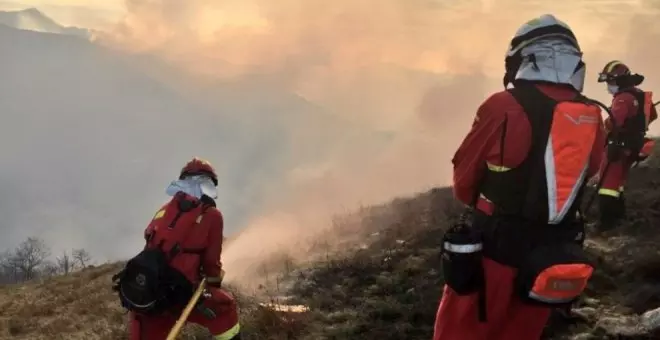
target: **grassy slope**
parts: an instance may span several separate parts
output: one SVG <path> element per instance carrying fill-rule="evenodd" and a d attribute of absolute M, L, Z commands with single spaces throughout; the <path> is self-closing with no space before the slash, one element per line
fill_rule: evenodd
<path fill-rule="evenodd" d="M 122 339 L 124 316 L 114 299 L 108 285 L 110 276 L 117 270 L 118 265 L 105 265 L 68 276 L 56 278 L 42 283 L 36 282 L 20 286 L 14 285 L 0 287 L 0 339 L 53 339 L 49 334 L 56 334 L 62 339 Z"/>
<path fill-rule="evenodd" d="M 448 189 L 436 189 L 409 199 L 397 199 L 388 205 L 363 209 L 360 213 L 365 236 L 352 252 L 332 255 L 303 269 L 297 269 L 284 276 L 292 283 L 290 292 L 281 292 L 293 296 L 293 302 L 310 306 L 312 312 L 293 318 L 284 317 L 245 298 L 240 298 L 244 326 L 249 339 L 430 339 L 442 281 L 439 258 L 438 245 L 443 229 L 456 214 L 457 208 Z M 629 218 L 621 229 L 600 235 L 591 235 L 586 245 L 593 257 L 599 261 L 599 267 L 575 320 L 555 318 L 547 330 L 546 339 L 571 339 L 579 333 L 582 339 L 660 339 L 660 334 L 650 335 L 635 329 L 636 313 L 660 306 L 660 234 L 655 230 L 660 218 L 660 162 L 652 159 L 647 165 L 634 170 L 629 182 L 627 195 Z M 125 317 L 109 287 L 110 276 L 118 269 L 118 264 L 101 266 L 68 276 L 19 286 L 0 287 L 0 339 L 125 339 Z M 182 339 L 207 339 L 205 333 L 193 327 L 187 330 Z"/>
<path fill-rule="evenodd" d="M 70 340 L 92 340 L 96 339 L 113 340 L 127 340 L 127 314 L 119 305 L 116 295 L 110 288 L 111 276 L 121 268 L 121 264 L 107 264 L 96 268 L 90 268 L 74 274 L 22 285 L 0 286 L 0 340 L 10 339 L 23 340 L 55 339 Z M 283 315 L 262 307 L 252 299 L 238 295 L 242 309 L 243 327 L 248 333 L 247 340 L 288 339 L 299 332 L 300 324 Z M 193 325 L 186 327 L 179 340 L 209 339 L 207 331 Z"/>

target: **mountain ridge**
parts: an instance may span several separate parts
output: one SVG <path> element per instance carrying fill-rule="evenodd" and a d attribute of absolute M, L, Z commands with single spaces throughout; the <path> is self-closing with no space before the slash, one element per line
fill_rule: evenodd
<path fill-rule="evenodd" d="M 22 10 L 10 11 L 0 11 L 0 23 L 13 28 L 46 33 L 69 35 L 87 39 L 91 38 L 92 34 L 90 29 L 61 25 L 35 7 L 31 7 Z"/>

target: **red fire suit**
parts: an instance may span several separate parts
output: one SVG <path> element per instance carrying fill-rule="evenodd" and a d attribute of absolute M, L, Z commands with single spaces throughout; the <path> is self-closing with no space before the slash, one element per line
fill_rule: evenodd
<path fill-rule="evenodd" d="M 513 293 L 514 279 L 516 269 L 495 261 L 485 256 L 483 260 L 487 302 L 486 307 L 487 321 L 482 323 L 478 319 L 478 295 L 474 294 L 460 296 L 449 287 L 445 285 L 442 298 L 437 312 L 433 340 L 538 340 L 550 314 L 550 308 L 525 304 Z M 479 194 L 481 180 L 491 168 L 503 167 L 514 168 L 521 164 L 530 151 L 532 136 L 530 124 L 526 114 L 521 106 L 508 91 L 502 91 L 491 96 L 480 106 L 470 131 L 458 149 L 453 159 L 454 169 L 454 196 L 466 204 L 472 204 L 474 199 Z M 596 173 L 603 154 L 604 135 L 602 118 L 598 117 L 597 130 L 589 158 L 587 175 L 591 176 Z M 537 84 L 536 87 L 547 96 L 558 101 L 574 98 L 576 93 L 573 89 L 551 84 Z M 486 200 L 480 199 L 477 208 L 489 216 L 491 208 Z"/>
<path fill-rule="evenodd" d="M 619 160 L 611 161 L 604 157 L 600 170 L 602 184 L 598 191 L 601 219 L 601 228 L 606 229 L 613 227 L 617 220 L 625 216 L 625 201 L 623 196 L 624 188 L 630 168 L 640 155 L 631 154 L 627 149 Z M 644 115 L 646 126 L 657 118 L 657 113 L 652 103 L 652 95 L 636 88 L 632 89 L 638 96 L 644 96 L 644 98 L 638 98 L 631 92 L 620 92 L 614 95 L 611 107 L 613 122 L 610 117 L 605 122 L 607 130 L 617 129 L 628 130 L 633 128 L 628 123 L 638 115 Z M 652 144 L 653 140 L 646 140 L 647 144 Z M 644 148 L 642 152 L 649 152 Z"/>
<path fill-rule="evenodd" d="M 220 258 L 223 239 L 223 218 L 212 199 L 198 200 L 181 192 L 175 196 L 157 212 L 145 231 L 145 237 L 148 243 L 158 244 L 162 243 L 164 249 L 168 249 L 178 242 L 182 251 L 172 259 L 171 266 L 185 275 L 187 279 L 197 286 L 203 275 L 207 278 L 209 296 L 204 297 L 203 306 L 214 313 L 215 317 L 209 316 L 200 309 L 194 309 L 187 321 L 196 323 L 208 329 L 216 340 L 233 340 L 240 330 L 236 303 L 231 295 L 217 286 L 221 283 L 223 273 Z M 183 306 L 180 310 L 156 316 L 135 315 L 131 312 L 130 340 L 164 340 L 175 323 Z M 189 211 L 183 211 L 180 204 L 184 200 L 200 205 Z"/>

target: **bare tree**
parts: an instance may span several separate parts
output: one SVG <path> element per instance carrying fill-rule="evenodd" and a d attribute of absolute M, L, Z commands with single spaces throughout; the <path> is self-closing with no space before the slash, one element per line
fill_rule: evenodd
<path fill-rule="evenodd" d="M 46 261 L 42 266 L 42 267 L 39 274 L 40 277 L 45 277 L 45 278 L 54 276 L 58 274 L 59 272 L 59 265 L 54 262 L 50 261 Z"/>
<path fill-rule="evenodd" d="M 4 251 L 0 256 L 0 282 L 5 283 L 13 283 L 18 281 L 20 272 L 15 259 L 14 254 L 8 251 Z"/>
<path fill-rule="evenodd" d="M 81 248 L 82 249 L 74 249 L 72 252 L 72 256 L 75 262 L 82 268 L 86 268 L 89 263 L 91 260 L 91 256 L 85 249 Z"/>
<path fill-rule="evenodd" d="M 62 255 L 63 256 L 57 257 L 57 265 L 58 269 L 62 274 L 67 275 L 72 271 L 75 269 L 75 263 L 73 258 L 65 251 L 64 251 Z"/>
<path fill-rule="evenodd" d="M 29 280 L 35 278 L 36 271 L 42 266 L 50 254 L 48 247 L 42 240 L 34 237 L 29 237 L 27 240 L 22 242 L 16 249 L 13 256 L 13 265 L 17 266 L 23 276 L 22 279 Z"/>

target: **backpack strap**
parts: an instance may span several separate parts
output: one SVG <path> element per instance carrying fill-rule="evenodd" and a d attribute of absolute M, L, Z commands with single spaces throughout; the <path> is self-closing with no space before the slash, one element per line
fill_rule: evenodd
<path fill-rule="evenodd" d="M 180 244 L 178 241 L 168 252 L 169 261 L 172 261 L 174 257 L 175 257 L 181 253 L 203 254 L 204 248 L 181 248 Z M 197 217 L 194 224 L 188 229 L 185 237 L 181 243 L 185 243 L 189 239 L 193 233 L 193 229 L 200 224 L 205 214 L 212 205 L 203 205 L 202 209 L 200 213 Z"/>
<path fill-rule="evenodd" d="M 201 203 L 203 204 L 202 209 L 196 219 L 194 224 L 186 232 L 185 236 L 181 242 L 177 242 L 167 251 L 163 249 L 165 240 L 161 240 L 155 247 L 166 253 L 169 263 L 179 254 L 183 252 L 186 253 L 202 253 L 205 249 L 182 249 L 180 245 L 181 243 L 185 243 L 191 236 L 193 232 L 194 226 L 200 224 L 204 215 L 212 205 Z M 178 221 L 181 215 L 188 212 L 180 209 L 172 222 L 168 225 L 168 229 L 172 229 Z M 147 237 L 144 248 L 144 250 L 148 249 L 156 235 L 156 231 L 152 231 Z"/>
<path fill-rule="evenodd" d="M 205 249 L 181 249 L 181 248 L 178 242 L 167 252 L 163 251 L 164 239 L 155 247 L 165 253 L 167 263 L 170 263 L 176 256 L 182 252 L 187 253 L 197 253 L 201 255 Z M 184 241 L 186 241 L 192 236 L 194 226 L 195 226 L 201 223 L 203 216 L 213 205 L 205 204 L 197 218 L 193 226 L 190 227 L 185 236 Z M 112 280 L 113 284 L 112 288 L 115 292 L 119 290 L 120 281 L 122 280 L 126 273 L 126 265 L 120 271 L 112 276 Z M 144 245 L 143 251 L 148 249 L 151 241 L 154 239 L 156 231 L 152 231 L 147 237 L 145 247 Z"/>
<path fill-rule="evenodd" d="M 547 96 L 532 83 L 524 82 L 518 82 L 514 88 L 508 90 L 522 108 L 530 124 L 531 134 L 530 148 L 527 157 L 519 167 L 524 169 L 526 180 L 520 184 L 525 188 L 525 199 L 519 204 L 517 214 L 531 220 L 541 219 L 547 221 L 547 194 L 545 164 L 545 149 L 549 138 L 553 117 L 553 113 L 558 101 Z"/>

